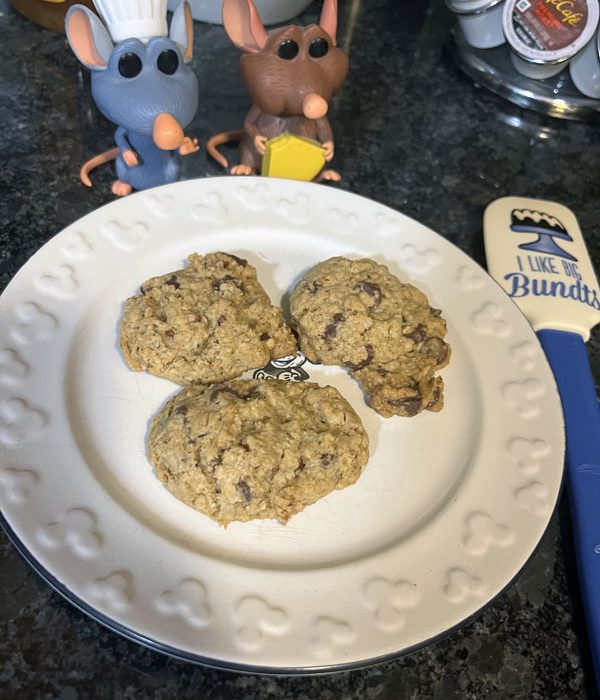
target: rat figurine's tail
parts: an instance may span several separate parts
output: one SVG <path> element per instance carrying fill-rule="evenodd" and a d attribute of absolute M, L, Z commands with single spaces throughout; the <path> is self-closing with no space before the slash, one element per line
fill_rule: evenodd
<path fill-rule="evenodd" d="M 83 184 L 88 187 L 92 187 L 92 183 L 89 174 L 92 170 L 101 165 L 116 159 L 119 153 L 119 149 L 116 147 L 93 157 L 85 163 L 83 165 L 80 170 L 80 178 Z"/>
<path fill-rule="evenodd" d="M 209 139 L 206 146 L 208 153 L 226 169 L 228 166 L 228 160 L 217 150 L 219 146 L 234 141 L 239 141 L 242 137 L 245 131 L 241 130 L 225 132 L 216 135 Z"/>

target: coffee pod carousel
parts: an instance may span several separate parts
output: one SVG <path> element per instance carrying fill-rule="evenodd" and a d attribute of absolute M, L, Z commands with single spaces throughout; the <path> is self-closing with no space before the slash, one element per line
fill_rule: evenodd
<path fill-rule="evenodd" d="M 516 104 L 554 117 L 600 123 L 600 49 L 598 0 L 447 0 L 448 7 L 456 15 L 457 21 L 452 33 L 450 51 L 457 65 L 477 84 L 502 96 Z"/>

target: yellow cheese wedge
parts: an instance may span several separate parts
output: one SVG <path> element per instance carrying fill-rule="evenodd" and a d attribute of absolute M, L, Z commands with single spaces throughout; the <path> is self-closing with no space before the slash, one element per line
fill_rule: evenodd
<path fill-rule="evenodd" d="M 319 173 L 325 164 L 324 152 L 322 146 L 313 140 L 284 133 L 266 142 L 266 151 L 263 157 L 261 173 L 265 176 L 307 181 L 313 180 Z"/>

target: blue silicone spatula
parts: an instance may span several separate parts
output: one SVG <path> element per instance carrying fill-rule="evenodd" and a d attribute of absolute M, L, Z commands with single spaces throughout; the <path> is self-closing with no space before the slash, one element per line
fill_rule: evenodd
<path fill-rule="evenodd" d="M 570 501 L 580 584 L 597 683 L 600 688 L 600 409 L 585 344 L 593 327 L 600 321 L 600 290 L 576 216 L 568 208 L 554 202 L 517 197 L 504 197 L 491 203 L 484 213 L 484 237 L 488 271 L 518 305 L 536 332 L 555 376 L 562 403 L 566 433 L 566 480 Z"/>

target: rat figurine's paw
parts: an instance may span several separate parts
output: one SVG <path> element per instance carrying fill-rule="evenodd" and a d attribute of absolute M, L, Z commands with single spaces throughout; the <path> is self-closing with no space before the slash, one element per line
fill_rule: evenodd
<path fill-rule="evenodd" d="M 137 155 L 133 150 L 127 150 L 122 153 L 123 159 L 126 165 L 130 167 L 134 167 L 139 165 L 139 161 Z"/>
<path fill-rule="evenodd" d="M 254 139 L 254 145 L 260 155 L 264 155 L 266 151 L 266 144 L 269 139 L 265 136 L 261 135 L 257 135 Z"/>
<path fill-rule="evenodd" d="M 326 162 L 330 163 L 334 156 L 334 145 L 333 141 L 328 141 L 322 144 L 322 145 Z"/>
<path fill-rule="evenodd" d="M 247 165 L 240 164 L 231 168 L 230 173 L 233 175 L 252 175 L 256 172 L 251 166 Z"/>
<path fill-rule="evenodd" d="M 191 154 L 197 152 L 200 148 L 199 143 L 197 138 L 192 138 L 185 136 L 182 143 L 179 149 L 179 153 L 183 156 Z"/>

